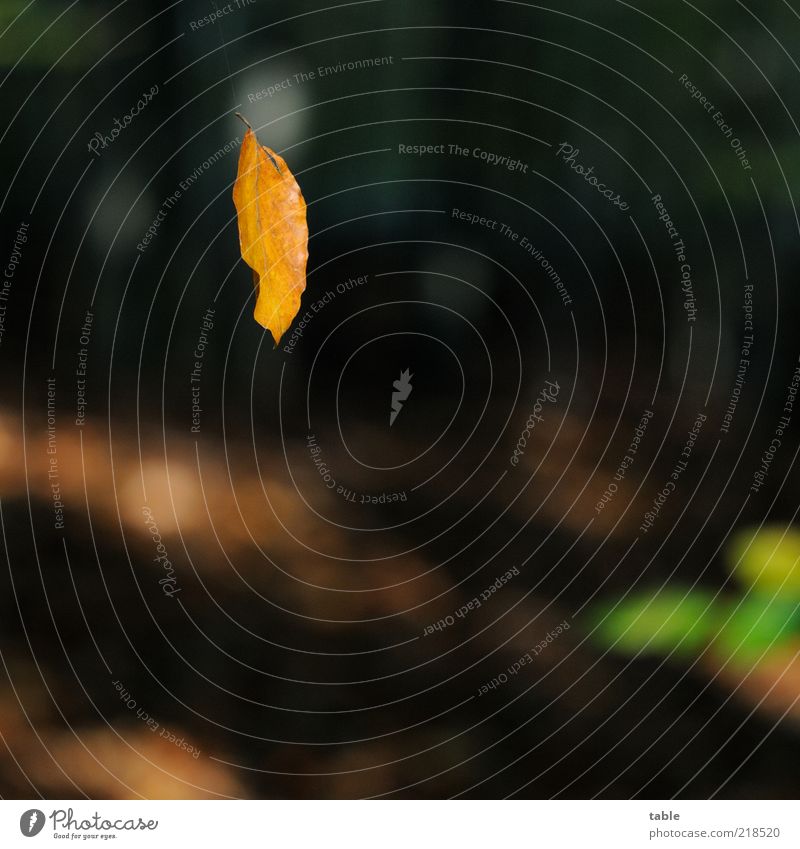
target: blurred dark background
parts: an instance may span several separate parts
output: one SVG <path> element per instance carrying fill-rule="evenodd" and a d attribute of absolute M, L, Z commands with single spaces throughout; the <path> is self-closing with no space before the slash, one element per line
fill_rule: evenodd
<path fill-rule="evenodd" d="M 795 796 L 800 682 L 795 551 L 797 429 L 791 414 L 762 486 L 750 489 L 779 425 L 798 360 L 797 312 L 798 14 L 787 4 L 562 2 L 551 8 L 519 2 L 206 3 L 4 2 L 0 11 L 3 191 L 0 221 L 8 297 L 2 335 L 2 658 L 0 795 L 25 797 L 246 796 Z M 278 348 L 252 317 L 251 271 L 241 262 L 231 193 L 243 128 L 236 110 L 287 160 L 308 203 L 309 267 L 303 310 L 333 291 L 294 344 L 288 333 Z M 680 479 L 651 530 L 639 530 L 701 415 L 707 416 Z M 561 386 L 515 467 L 508 461 L 547 378 Z M 654 411 L 636 456 L 608 507 L 596 510 L 646 410 Z M 476 693 L 565 621 L 572 623 L 507 684 L 481 696 Z M 670 236 L 651 198 L 658 194 L 682 239 L 691 273 L 691 312 Z M 480 595 L 512 567 L 519 571 L 476 610 L 427 636 L 425 630 Z M 557 152 L 564 144 L 628 205 L 612 205 Z M 415 389 L 390 429 L 392 382 L 409 367 Z M 142 508 L 150 508 L 173 571 L 159 563 Z M 308 449 L 313 433 L 337 488 L 328 489 Z M 617 627 L 601 612 L 626 610 L 644 610 Z M 480 159 L 481 151 L 520 163 L 512 169 Z M 425 156 L 401 152 L 414 145 L 437 146 Z M 753 333 L 745 372 L 740 350 Z"/>

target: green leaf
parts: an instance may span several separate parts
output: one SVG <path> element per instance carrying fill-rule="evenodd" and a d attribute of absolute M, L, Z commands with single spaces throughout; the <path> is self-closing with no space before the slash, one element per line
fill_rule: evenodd
<path fill-rule="evenodd" d="M 772 595 L 778 594 L 783 598 L 800 600 L 800 531 L 782 526 L 768 526 L 759 530 L 746 528 L 733 536 L 728 547 L 728 561 L 731 572 L 742 585 Z"/>
<path fill-rule="evenodd" d="M 722 618 L 723 623 L 729 614 L 731 620 L 724 624 L 714 643 L 715 650 L 723 659 L 738 664 L 751 664 L 786 642 L 793 641 L 800 631 L 800 607 L 795 600 L 781 597 L 773 597 L 752 593 L 740 602 L 728 601 L 728 610 Z"/>
<path fill-rule="evenodd" d="M 597 629 L 592 637 L 606 647 L 632 654 L 640 652 L 664 654 L 674 651 L 681 655 L 691 655 L 708 644 L 716 628 L 717 618 L 712 594 L 701 590 L 679 587 L 663 589 L 655 593 L 642 593 L 630 596 L 616 603 L 595 608 L 592 616 Z"/>

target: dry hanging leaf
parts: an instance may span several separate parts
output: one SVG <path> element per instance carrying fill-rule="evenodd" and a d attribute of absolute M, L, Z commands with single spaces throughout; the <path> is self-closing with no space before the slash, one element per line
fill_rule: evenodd
<path fill-rule="evenodd" d="M 241 253 L 243 259 L 252 269 L 257 295 L 254 317 L 258 323 L 272 332 L 276 346 L 299 310 L 302 293 L 305 289 L 306 266 L 308 255 L 308 231 L 306 219 L 306 205 L 298 184 L 282 157 L 270 149 L 259 144 L 249 123 L 241 148 L 233 196 L 237 211 Z"/>

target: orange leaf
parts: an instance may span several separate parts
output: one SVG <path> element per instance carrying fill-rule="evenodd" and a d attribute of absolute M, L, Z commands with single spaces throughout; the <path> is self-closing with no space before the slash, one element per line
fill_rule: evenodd
<path fill-rule="evenodd" d="M 302 293 L 305 289 L 306 266 L 308 255 L 308 231 L 306 219 L 306 204 L 296 180 L 280 155 L 259 143 L 249 124 L 241 148 L 233 197 L 237 211 L 241 256 L 252 269 L 258 295 L 253 318 L 271 332 L 277 345 L 299 310 Z"/>

